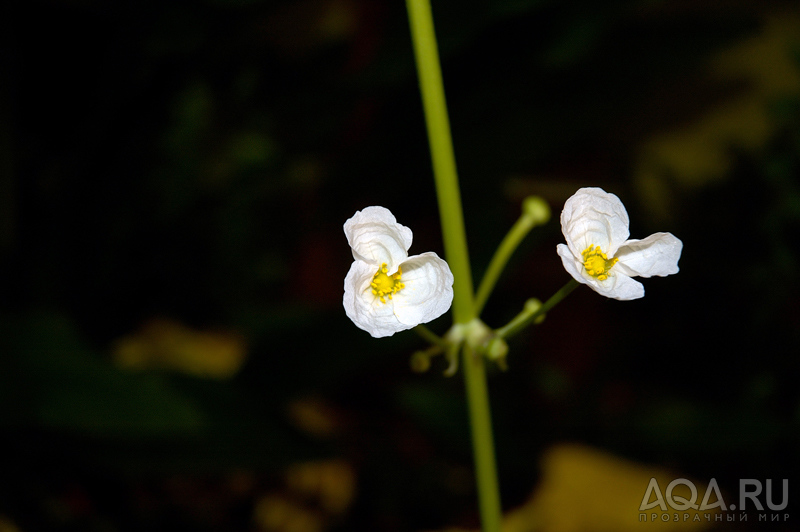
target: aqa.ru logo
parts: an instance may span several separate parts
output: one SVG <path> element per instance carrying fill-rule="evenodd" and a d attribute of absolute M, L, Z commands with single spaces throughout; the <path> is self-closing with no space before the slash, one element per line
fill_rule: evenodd
<path fill-rule="evenodd" d="M 749 509 L 764 511 L 763 500 L 770 511 L 782 511 L 788 506 L 788 479 L 782 479 L 781 500 L 779 504 L 775 502 L 775 494 L 771 479 L 766 480 L 765 498 L 759 499 L 763 490 L 762 482 L 756 479 L 740 479 L 738 504 L 726 505 L 715 478 L 711 478 L 699 505 L 697 504 L 698 496 L 698 491 L 693 482 L 684 478 L 673 479 L 666 487 L 666 491 L 662 492 L 656 478 L 651 478 L 639 509 L 640 513 L 658 506 L 664 513 L 669 511 L 667 505 L 673 510 L 678 511 L 696 510 L 700 512 L 718 508 L 723 511 L 736 510 L 743 512 Z M 677 486 L 684 486 L 688 488 L 691 497 L 687 498 L 674 492 Z M 758 520 L 764 520 L 765 515 L 760 515 Z M 685 493 L 685 489 L 681 489 L 681 493 Z M 748 498 L 752 504 L 747 504 Z M 716 519 L 721 520 L 721 514 Z M 789 518 L 786 513 L 784 519 Z"/>

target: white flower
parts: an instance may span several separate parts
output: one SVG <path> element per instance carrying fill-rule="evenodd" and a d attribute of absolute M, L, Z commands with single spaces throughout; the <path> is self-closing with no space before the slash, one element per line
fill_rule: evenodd
<path fill-rule="evenodd" d="M 390 211 L 384 207 L 372 206 L 357 212 L 344 223 L 344 230 L 355 259 L 345 279 L 343 303 L 347 316 L 359 327 L 377 338 L 385 337 L 430 321 L 442 315 L 450 308 L 453 297 L 452 287 L 454 279 L 447 263 L 432 252 L 409 257 L 407 251 L 412 243 L 412 230 L 398 223 Z"/>
<path fill-rule="evenodd" d="M 574 278 L 604 296 L 621 300 L 637 299 L 644 296 L 644 286 L 631 278 L 635 276 L 645 277 L 670 275 L 679 272 L 678 263 L 682 249 L 682 242 L 670 233 L 656 233 L 642 240 L 629 240 L 629 219 L 625 207 L 616 195 L 608 193 L 599 188 L 582 188 L 567 200 L 561 215 L 562 232 L 568 244 L 558 244 L 557 250 L 565 268 Z"/>

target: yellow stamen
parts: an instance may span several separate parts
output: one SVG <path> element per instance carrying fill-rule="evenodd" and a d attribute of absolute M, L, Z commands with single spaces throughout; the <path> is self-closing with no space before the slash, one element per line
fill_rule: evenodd
<path fill-rule="evenodd" d="M 382 303 L 386 304 L 386 296 L 391 300 L 393 295 L 406 286 L 400 281 L 402 274 L 402 270 L 399 266 L 396 274 L 388 275 L 387 263 L 383 263 L 373 277 L 371 284 L 372 290 L 372 294 L 378 297 Z"/>
<path fill-rule="evenodd" d="M 603 252 L 599 246 L 591 245 L 582 252 L 583 259 L 583 264 L 588 274 L 602 281 L 607 279 L 609 271 L 618 260 L 617 258 L 608 259 L 607 255 Z"/>

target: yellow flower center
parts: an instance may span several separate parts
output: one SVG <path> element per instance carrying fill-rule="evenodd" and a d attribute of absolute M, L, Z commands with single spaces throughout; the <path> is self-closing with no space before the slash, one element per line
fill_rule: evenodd
<path fill-rule="evenodd" d="M 400 281 L 402 274 L 400 266 L 395 274 L 388 275 L 387 263 L 383 263 L 373 277 L 371 284 L 372 290 L 372 294 L 378 297 L 382 303 L 386 303 L 386 297 L 392 300 L 392 295 L 396 293 L 404 287 L 404 283 Z"/>
<path fill-rule="evenodd" d="M 588 274 L 602 281 L 608 279 L 608 272 L 618 260 L 617 258 L 608 259 L 607 255 L 603 252 L 599 246 L 591 245 L 582 252 L 583 259 L 583 264 Z"/>

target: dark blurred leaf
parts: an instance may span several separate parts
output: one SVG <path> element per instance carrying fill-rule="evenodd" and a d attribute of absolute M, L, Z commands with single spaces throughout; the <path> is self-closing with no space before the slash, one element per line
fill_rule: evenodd
<path fill-rule="evenodd" d="M 148 437 L 197 432 L 206 425 L 207 420 L 191 399 L 170 386 L 165 377 L 157 375 L 139 375 L 122 372 L 90 350 L 79 338 L 75 330 L 65 318 L 55 314 L 44 314 L 28 318 L 20 318 L 5 329 L 3 335 L 11 348 L 6 354 L 14 358 L 12 374 L 4 374 L 11 389 L 15 388 L 33 401 L 25 423 L 44 428 L 66 430 L 96 434 L 109 434 Z"/>

